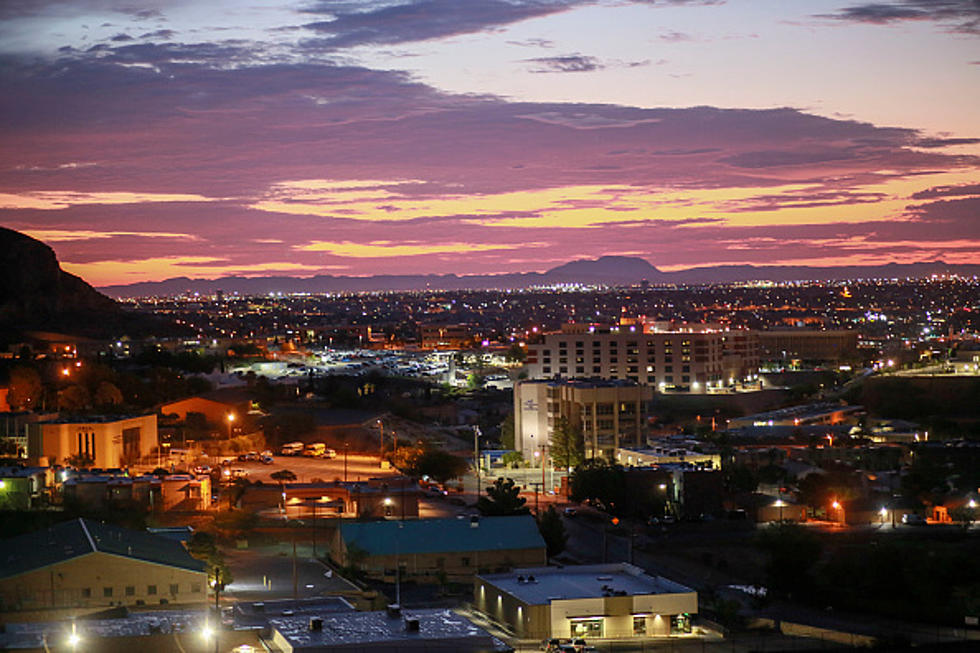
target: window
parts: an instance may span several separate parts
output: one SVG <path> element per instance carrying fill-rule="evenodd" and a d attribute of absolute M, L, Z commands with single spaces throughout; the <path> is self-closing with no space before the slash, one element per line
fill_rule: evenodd
<path fill-rule="evenodd" d="M 551 372 L 551 367 L 546 365 L 546 366 L 543 367 L 543 373 L 546 374 L 550 374 Z"/>
<path fill-rule="evenodd" d="M 103 596 L 107 598 L 112 597 L 113 595 L 113 588 L 111 587 L 104 587 L 103 590 Z"/>
<path fill-rule="evenodd" d="M 148 585 L 147 588 L 147 594 L 150 595 L 156 595 L 157 593 L 157 586 L 155 585 Z"/>
<path fill-rule="evenodd" d="M 191 585 L 191 589 L 192 593 L 201 593 L 202 591 L 202 587 L 201 583 L 194 583 Z"/>
<path fill-rule="evenodd" d="M 126 586 L 125 591 L 125 595 L 128 596 L 134 596 L 135 594 L 135 586 Z"/>
<path fill-rule="evenodd" d="M 91 596 L 91 588 L 85 587 L 87 588 L 82 588 L 81 593 L 82 597 L 85 598 L 90 598 Z"/>
<path fill-rule="evenodd" d="M 469 567 L 470 565 L 470 558 L 468 557 L 462 557 L 461 560 L 461 566 L 465 567 Z"/>
<path fill-rule="evenodd" d="M 177 584 L 170 584 L 170 595 L 174 595 L 178 594 L 179 589 L 179 585 Z"/>
<path fill-rule="evenodd" d="M 646 633 L 646 616 L 633 616 L 633 636 L 644 636 Z"/>
<path fill-rule="evenodd" d="M 592 618 L 590 619 L 576 619 L 571 621 L 570 629 L 572 637 L 595 638 L 603 638 L 603 618 Z"/>

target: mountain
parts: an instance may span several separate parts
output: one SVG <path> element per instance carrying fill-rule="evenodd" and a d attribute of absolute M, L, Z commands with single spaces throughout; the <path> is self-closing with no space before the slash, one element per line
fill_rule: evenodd
<path fill-rule="evenodd" d="M 599 285 L 633 285 L 645 280 L 653 284 L 692 284 L 758 281 L 825 281 L 859 279 L 922 278 L 937 274 L 980 275 L 980 265 L 949 265 L 941 261 L 873 266 L 820 267 L 798 266 L 760 266 L 744 265 L 703 267 L 665 273 L 640 257 L 603 256 L 598 259 L 573 261 L 540 273 L 509 273 L 493 275 L 380 275 L 365 277 L 320 275 L 311 277 L 227 277 L 211 280 L 182 277 L 161 281 L 102 287 L 102 291 L 114 297 L 169 296 L 187 292 L 211 295 L 220 289 L 226 293 L 253 295 L 273 293 L 323 293 L 332 292 L 497 289 L 517 288 L 568 283 Z"/>
<path fill-rule="evenodd" d="M 25 331 L 47 331 L 86 337 L 108 337 L 129 332 L 144 332 L 149 328 L 162 326 L 159 320 L 126 312 L 112 299 L 100 293 L 82 279 L 62 270 L 53 249 L 42 242 L 14 230 L 0 227 L 0 340 L 15 341 Z"/>

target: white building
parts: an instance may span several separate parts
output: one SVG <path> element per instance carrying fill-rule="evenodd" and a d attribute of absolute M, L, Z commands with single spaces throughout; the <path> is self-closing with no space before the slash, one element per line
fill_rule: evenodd
<path fill-rule="evenodd" d="M 581 429 L 586 458 L 603 456 L 611 457 L 619 447 L 636 447 L 645 444 L 645 425 L 648 403 L 652 398 L 652 388 L 627 380 L 540 380 L 519 382 L 514 388 L 515 430 L 515 447 L 528 460 L 533 460 L 535 455 L 542 455 L 542 447 L 549 448 L 556 427 L 562 418 L 567 419 L 571 427 Z"/>
<path fill-rule="evenodd" d="M 691 616 L 698 612 L 698 597 L 694 590 L 662 577 L 652 577 L 633 565 L 620 563 L 616 564 L 518 569 L 511 572 L 476 576 L 474 606 L 491 618 L 510 627 L 518 638 L 531 639 L 582 637 L 588 640 L 660 637 L 692 633 Z"/>
<path fill-rule="evenodd" d="M 756 378 L 759 362 L 758 336 L 751 331 L 726 329 L 718 325 L 706 324 L 679 325 L 665 322 L 638 321 L 612 326 L 581 324 L 565 324 L 561 332 L 544 334 L 544 342 L 529 345 L 526 367 L 529 378 L 594 378 L 631 380 L 641 384 L 655 386 L 658 390 L 697 393 L 733 386 Z"/>

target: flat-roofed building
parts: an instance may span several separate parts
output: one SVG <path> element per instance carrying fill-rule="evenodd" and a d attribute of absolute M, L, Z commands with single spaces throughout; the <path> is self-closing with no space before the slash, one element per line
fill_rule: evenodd
<path fill-rule="evenodd" d="M 780 329 L 757 332 L 758 340 L 762 359 L 774 361 L 796 360 L 814 362 L 838 362 L 857 358 L 858 332 L 849 330 Z"/>
<path fill-rule="evenodd" d="M 401 580 L 436 581 L 442 575 L 452 580 L 470 581 L 478 570 L 504 570 L 519 566 L 546 564 L 546 546 L 531 515 L 516 516 L 457 519 L 436 519 L 342 523 L 336 533 L 333 549 L 335 561 L 344 566 L 357 566 L 371 578 L 394 581 L 399 568 Z"/>
<path fill-rule="evenodd" d="M 476 576 L 474 586 L 474 606 L 494 620 L 509 626 L 520 639 L 534 639 L 579 637 L 593 639 L 660 637 L 691 633 L 691 615 L 698 613 L 698 597 L 694 590 L 670 580 L 645 574 L 640 568 L 624 563 L 615 564 L 515 569 L 511 572 Z"/>
<path fill-rule="evenodd" d="M 353 651 L 364 653 L 399 651 L 479 653 L 498 651 L 509 651 L 513 649 L 463 616 L 448 609 L 425 609 L 401 610 L 393 607 L 387 611 L 326 613 L 311 617 L 277 616 L 268 620 L 275 649 L 284 653 L 325 653 L 329 651 Z"/>
<path fill-rule="evenodd" d="M 654 394 L 652 388 L 627 380 L 544 380 L 519 382 L 514 389 L 515 431 L 515 447 L 528 460 L 533 460 L 535 455 L 541 455 L 541 447 L 549 447 L 557 425 L 563 419 L 582 433 L 585 457 L 612 456 L 618 448 L 641 446 L 645 441 L 645 427 L 648 404 Z"/>
<path fill-rule="evenodd" d="M 529 344 L 525 368 L 530 379 L 563 378 L 587 378 L 624 379 L 656 387 L 661 391 L 702 393 L 754 380 L 759 368 L 758 341 L 753 331 L 730 330 L 715 324 L 682 324 L 638 321 L 630 324 L 609 325 L 567 324 L 560 333 L 544 334 L 542 343 Z"/>
<path fill-rule="evenodd" d="M 28 460 L 43 466 L 63 463 L 75 455 L 89 458 L 93 467 L 110 468 L 121 468 L 136 464 L 145 456 L 150 455 L 158 443 L 157 418 L 156 414 L 127 416 L 100 416 L 68 417 L 27 424 L 28 440 Z"/>
<path fill-rule="evenodd" d="M 205 563 L 193 559 L 180 543 L 166 538 L 85 519 L 75 519 L 38 531 L 0 542 L 0 612 L 35 612 L 71 610 L 75 613 L 104 609 L 108 607 L 159 604 L 204 604 L 207 598 Z"/>

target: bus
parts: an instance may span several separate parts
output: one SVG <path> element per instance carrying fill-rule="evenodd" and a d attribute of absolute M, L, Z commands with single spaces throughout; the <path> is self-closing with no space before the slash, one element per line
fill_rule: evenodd
<path fill-rule="evenodd" d="M 281 448 L 280 453 L 285 456 L 293 456 L 302 455 L 304 448 L 304 443 L 297 441 L 284 444 Z"/>

